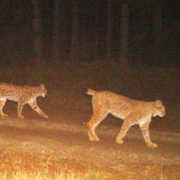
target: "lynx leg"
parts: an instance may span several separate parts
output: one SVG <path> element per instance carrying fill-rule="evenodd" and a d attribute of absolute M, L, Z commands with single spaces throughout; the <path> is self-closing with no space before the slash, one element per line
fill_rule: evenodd
<path fill-rule="evenodd" d="M 123 142 L 123 140 L 122 140 L 125 136 L 127 132 L 131 126 L 129 122 L 127 120 L 125 121 L 124 122 L 119 133 L 116 138 L 116 142 L 120 144 L 124 143 Z"/>
<path fill-rule="evenodd" d="M 151 142 L 149 132 L 149 127 L 150 121 L 142 125 L 139 125 L 142 133 L 145 141 L 148 147 L 157 147 L 158 145 L 154 143 Z"/>
<path fill-rule="evenodd" d="M 4 117 L 8 117 L 8 115 L 3 113 L 3 111 L 2 111 L 5 104 L 6 100 L 0 100 L 0 116 Z"/>
<path fill-rule="evenodd" d="M 48 118 L 48 116 L 41 110 L 37 104 L 37 102 L 35 101 L 31 102 L 33 103 L 29 103 L 30 107 L 40 115 L 45 118 Z"/>
<path fill-rule="evenodd" d="M 99 139 L 96 134 L 95 131 L 95 129 L 100 122 L 106 117 L 108 113 L 107 112 L 101 113 L 103 112 L 97 112 L 93 114 L 91 120 L 87 123 L 88 131 L 88 135 L 90 140 L 93 141 L 99 141 Z"/>
<path fill-rule="evenodd" d="M 19 118 L 24 118 L 23 114 L 22 116 L 22 111 L 24 104 L 22 102 L 18 102 L 18 107 L 17 114 Z"/>

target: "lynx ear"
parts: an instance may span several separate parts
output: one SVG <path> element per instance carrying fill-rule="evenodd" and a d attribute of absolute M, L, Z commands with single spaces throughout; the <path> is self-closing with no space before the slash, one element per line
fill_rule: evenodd
<path fill-rule="evenodd" d="M 40 87 L 41 89 L 45 89 L 45 88 L 44 84 L 41 84 Z"/>
<path fill-rule="evenodd" d="M 160 100 L 156 100 L 154 103 L 155 108 L 156 107 L 160 107 L 162 105 L 162 101 Z"/>

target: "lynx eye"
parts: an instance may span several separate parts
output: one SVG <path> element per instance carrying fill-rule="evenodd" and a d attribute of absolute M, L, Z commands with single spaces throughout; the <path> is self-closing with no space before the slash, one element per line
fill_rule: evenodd
<path fill-rule="evenodd" d="M 163 111 L 163 108 L 161 107 L 157 108 L 162 111 Z"/>

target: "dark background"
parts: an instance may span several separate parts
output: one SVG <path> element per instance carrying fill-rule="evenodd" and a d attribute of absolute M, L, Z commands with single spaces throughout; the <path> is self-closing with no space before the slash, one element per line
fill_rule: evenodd
<path fill-rule="evenodd" d="M 158 1 L 152 0 L 150 1 L 128 1 L 129 9 L 129 41 L 128 62 L 131 63 L 139 63 L 139 59 L 142 64 L 169 65 L 179 65 L 179 60 L 180 24 L 179 20 L 180 14 L 179 8 L 180 8 L 178 0 L 169 1 L 171 0 Z M 34 57 L 33 34 L 34 33 L 32 25 L 33 24 L 34 12 L 32 1 L 14 0 L 2 0 L 0 6 L 0 12 L 1 34 L 0 45 L 1 63 L 4 64 L 21 66 L 33 64 L 36 60 Z M 78 6 L 78 34 L 79 42 L 77 50 L 78 57 L 78 61 L 92 61 L 97 60 L 94 54 L 98 51 L 98 60 L 106 61 L 107 47 L 106 41 L 107 33 L 107 7 L 108 1 L 90 0 L 89 1 L 83 0 L 77 0 Z M 60 62 L 65 61 L 73 61 L 70 57 L 70 50 L 72 35 L 72 7 L 73 9 L 72 1 L 68 0 L 60 1 L 60 12 L 59 43 L 59 51 L 60 57 L 57 59 L 52 59 L 52 51 L 53 47 L 52 36 L 53 28 L 54 6 L 54 1 L 46 0 L 42 0 L 40 6 L 41 7 L 42 23 L 43 56 L 42 61 L 44 63 L 52 63 L 56 61 Z M 121 15 L 121 11 L 122 1 L 114 1 L 112 3 L 112 59 L 110 60 L 120 61 L 119 55 L 120 53 Z M 161 8 L 162 28 L 162 41 L 160 45 L 160 50 L 157 52 L 154 45 L 156 37 L 154 37 L 155 30 L 154 21 L 155 23 L 154 10 L 157 6 Z M 98 30 L 98 48 L 94 49 L 95 37 Z M 94 21 L 98 12 L 98 23 Z M 81 56 L 82 48 L 85 55 Z M 140 14 L 143 9 L 144 15 Z M 144 25 L 142 22 L 142 17 L 144 21 Z"/>

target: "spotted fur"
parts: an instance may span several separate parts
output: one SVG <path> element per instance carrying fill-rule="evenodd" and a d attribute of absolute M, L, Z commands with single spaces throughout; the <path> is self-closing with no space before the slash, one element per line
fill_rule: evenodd
<path fill-rule="evenodd" d="M 123 142 L 122 138 L 123 139 L 131 126 L 138 124 L 148 147 L 157 147 L 157 144 L 151 142 L 149 132 L 149 125 L 151 121 L 152 117 L 158 116 L 162 117 L 166 114 L 164 106 L 160 100 L 156 100 L 155 102 L 151 102 L 139 101 L 131 99 L 127 97 L 116 94 L 111 92 L 105 91 L 95 91 L 91 89 L 88 89 L 87 94 L 92 95 L 93 114 L 90 120 L 87 124 L 88 130 L 88 135 L 90 140 L 93 141 L 100 141 L 95 132 L 95 129 L 97 126 L 109 113 L 119 118 L 124 120 L 123 124 L 119 133 L 116 138 L 116 142 L 120 144 L 124 143 Z"/>
<path fill-rule="evenodd" d="M 37 104 L 36 98 L 39 96 L 43 96 L 44 98 L 47 94 L 47 91 L 44 85 L 42 84 L 39 86 L 31 87 L 33 86 L 21 86 L 8 84 L 4 83 L 0 83 L 0 116 L 5 117 L 9 116 L 8 115 L 3 113 L 3 111 L 2 111 L 7 99 L 10 100 L 18 102 L 18 106 L 17 113 L 18 117 L 23 118 L 22 113 L 23 106 L 26 104 L 29 104 L 31 108 L 37 112 L 40 115 L 45 118 L 48 118 L 48 116 L 41 110 Z"/>

